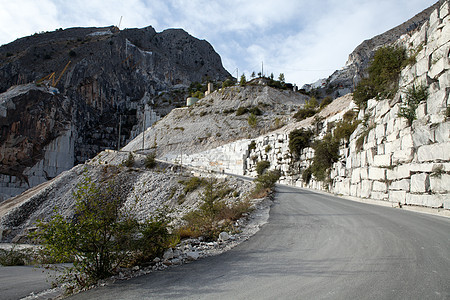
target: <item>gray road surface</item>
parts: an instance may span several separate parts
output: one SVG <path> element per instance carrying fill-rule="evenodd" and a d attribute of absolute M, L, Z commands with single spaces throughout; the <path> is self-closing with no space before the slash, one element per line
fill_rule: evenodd
<path fill-rule="evenodd" d="M 0 266 L 0 299 L 2 300 L 19 299 L 28 296 L 32 293 L 39 292 L 51 288 L 51 281 L 55 278 L 50 278 L 47 282 L 47 275 L 49 274 L 46 270 L 35 268 L 32 266 L 12 266 L 4 267 Z"/>
<path fill-rule="evenodd" d="M 253 237 L 232 250 L 221 255 L 204 259 L 193 263 L 154 273 L 75 295 L 73 299 L 283 299 L 450 299 L 450 219 L 343 200 L 335 197 L 286 187 L 279 187 L 275 203 L 271 211 L 269 222 Z"/>

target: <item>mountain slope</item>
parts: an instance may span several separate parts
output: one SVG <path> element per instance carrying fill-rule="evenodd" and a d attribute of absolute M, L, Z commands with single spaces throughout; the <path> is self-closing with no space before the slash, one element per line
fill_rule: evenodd
<path fill-rule="evenodd" d="M 94 156 L 104 149 L 121 147 L 128 140 L 176 107 L 183 105 L 187 94 L 187 89 L 191 83 L 206 80 L 223 80 L 231 76 L 223 67 L 219 56 L 208 42 L 196 39 L 181 29 L 171 29 L 158 33 L 151 27 L 119 31 L 114 27 L 100 28 L 73 28 L 38 34 L 17 40 L 0 48 L 0 103 L 2 134 L 0 142 L 0 162 L 5 167 L 0 170 L 0 200 L 19 193 L 30 187 L 49 179 L 74 165 Z M 49 89 L 40 89 L 41 97 L 35 98 L 35 86 L 28 84 L 53 73 L 55 80 L 61 77 L 55 88 L 51 87 L 52 82 L 44 81 L 40 85 Z M 55 111 L 42 115 L 38 119 L 28 120 L 27 110 Z M 20 88 L 12 88 L 17 92 L 5 92 L 16 84 L 20 84 Z M 64 119 L 53 117 L 64 114 Z M 40 123 L 50 124 L 42 127 Z M 25 164 L 23 157 L 27 157 Z"/>

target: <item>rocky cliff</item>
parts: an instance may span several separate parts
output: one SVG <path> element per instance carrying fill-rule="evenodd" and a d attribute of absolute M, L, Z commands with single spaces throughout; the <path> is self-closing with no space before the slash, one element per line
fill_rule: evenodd
<path fill-rule="evenodd" d="M 183 105 L 187 94 L 186 90 L 192 82 L 200 82 L 204 80 L 223 80 L 231 75 L 223 67 L 219 56 L 209 43 L 191 36 L 183 30 L 171 29 L 158 33 L 152 28 L 119 30 L 114 27 L 100 28 L 74 28 L 37 34 L 19 39 L 0 48 L 0 101 L 2 133 L 0 141 L 1 178 L 0 183 L 0 201 L 58 174 L 63 170 L 94 156 L 102 150 L 125 145 L 127 141 L 168 113 L 174 108 Z M 30 84 L 55 72 L 53 79 L 39 83 L 40 87 Z M 51 156 L 51 166 L 45 156 Z M 56 88 L 51 87 L 56 82 Z"/>
<path fill-rule="evenodd" d="M 404 34 L 410 34 L 427 22 L 431 14 L 443 4 L 445 0 L 440 0 L 430 7 L 419 13 L 407 21 L 391 29 L 386 32 L 364 41 L 359 45 L 355 49 L 349 56 L 345 66 L 341 69 L 336 71 L 326 79 L 320 80 L 315 84 L 307 85 L 303 86 L 308 90 L 312 88 L 317 88 L 318 93 L 324 95 L 330 95 L 334 98 L 344 95 L 353 91 L 355 85 L 360 81 L 362 77 L 366 76 L 366 70 L 375 52 L 378 48 L 396 41 Z"/>

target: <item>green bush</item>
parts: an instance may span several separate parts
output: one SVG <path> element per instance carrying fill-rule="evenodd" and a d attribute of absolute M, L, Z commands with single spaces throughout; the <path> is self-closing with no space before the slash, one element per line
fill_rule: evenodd
<path fill-rule="evenodd" d="M 351 135 L 357 127 L 360 122 L 359 120 L 352 120 L 352 121 L 344 119 L 336 124 L 336 128 L 334 130 L 334 135 L 335 139 L 349 141 Z"/>
<path fill-rule="evenodd" d="M 248 153 L 252 152 L 251 151 L 256 149 L 256 143 L 253 139 L 248 146 Z"/>
<path fill-rule="evenodd" d="M 188 223 L 177 230 L 181 237 L 195 237 L 202 236 L 207 240 L 216 240 L 221 231 L 227 231 L 232 230 L 233 221 L 239 219 L 244 213 L 249 211 L 251 205 L 249 201 L 240 201 L 230 205 L 227 205 L 222 199 L 226 196 L 231 193 L 232 189 L 226 185 L 219 185 L 214 182 L 209 180 L 202 195 L 203 204 L 196 210 L 188 213 L 183 219 Z"/>
<path fill-rule="evenodd" d="M 263 114 L 263 113 L 259 107 L 252 107 L 247 111 L 251 113 L 251 114 L 255 114 L 253 115 L 259 116 Z"/>
<path fill-rule="evenodd" d="M 169 220 L 165 219 L 165 213 L 140 225 L 132 212 L 122 209 L 122 204 L 125 200 L 119 190 L 118 186 L 113 181 L 96 184 L 87 176 L 74 194 L 75 202 L 74 215 L 73 219 L 68 219 L 59 214 L 52 216 L 48 222 L 38 221 L 37 225 L 38 229 L 32 236 L 42 245 L 41 251 L 43 255 L 50 257 L 57 262 L 64 262 L 73 260 L 73 267 L 63 269 L 67 272 L 62 279 L 83 287 L 89 285 L 114 274 L 119 266 L 128 265 L 143 253 L 148 257 L 152 253 L 159 253 L 163 250 L 158 248 L 156 252 L 148 252 L 154 248 L 155 243 L 162 246 L 170 237 L 167 227 Z M 155 232 L 156 226 L 158 233 L 150 236 L 148 232 Z"/>
<path fill-rule="evenodd" d="M 302 176 L 302 181 L 306 183 L 307 184 L 309 183 L 312 177 L 312 171 L 311 167 L 309 167 L 304 170 L 303 169 Z"/>
<path fill-rule="evenodd" d="M 248 118 L 247 120 L 249 125 L 251 128 L 255 128 L 257 126 L 258 122 L 257 116 L 255 114 L 251 113 Z"/>
<path fill-rule="evenodd" d="M 240 83 L 239 81 L 240 86 L 245 86 L 247 82 L 246 79 L 245 74 L 242 74 L 240 78 Z"/>
<path fill-rule="evenodd" d="M 311 171 L 315 178 L 319 181 L 325 181 L 327 178 L 329 170 L 334 162 L 338 161 L 339 157 L 339 140 L 334 138 L 331 134 L 327 134 L 321 141 L 317 141 L 313 144 L 313 148 L 315 151 L 313 162 L 311 165 Z"/>
<path fill-rule="evenodd" d="M 249 109 L 246 107 L 239 107 L 236 112 L 236 116 L 240 116 L 245 114 L 249 112 Z"/>
<path fill-rule="evenodd" d="M 292 116 L 298 121 L 300 121 L 310 117 L 314 116 L 316 112 L 316 110 L 311 108 L 301 108 Z"/>
<path fill-rule="evenodd" d="M 300 156 L 303 149 L 309 147 L 311 143 L 311 138 L 313 137 L 313 133 L 310 129 L 306 130 L 302 128 L 298 129 L 296 129 L 290 132 L 289 137 L 289 149 L 292 154 L 297 157 L 299 157 Z"/>
<path fill-rule="evenodd" d="M 313 97 L 306 101 L 305 105 L 296 112 L 293 116 L 297 121 L 300 121 L 309 117 L 313 116 L 317 113 L 317 109 L 319 105 L 317 99 Z"/>
<path fill-rule="evenodd" d="M 271 145 L 267 145 L 265 148 L 265 152 L 267 153 L 271 151 L 272 150 L 272 146 Z"/>
<path fill-rule="evenodd" d="M 355 88 L 355 89 L 353 93 L 353 98 L 356 105 L 360 108 L 365 108 L 368 100 L 376 97 L 377 93 L 374 85 L 369 78 L 363 78 L 358 84 Z"/>
<path fill-rule="evenodd" d="M 377 97 L 378 98 L 390 98 L 394 96 L 397 90 L 399 77 L 402 68 L 407 57 L 405 48 L 390 46 L 380 48 L 376 51 L 372 60 L 368 68 L 368 72 L 369 76 L 360 82 L 355 89 L 353 96 L 355 102 L 360 108 L 365 107 L 367 100 Z"/>
<path fill-rule="evenodd" d="M 272 171 L 268 171 L 263 174 L 259 175 L 255 180 L 256 184 L 255 190 L 253 194 L 260 192 L 260 191 L 269 189 L 270 190 L 274 188 L 276 183 L 281 176 L 281 172 L 278 170 L 270 170 Z"/>
<path fill-rule="evenodd" d="M 333 100 L 332 97 L 328 96 L 324 98 L 321 102 L 319 106 L 320 111 L 321 110 L 331 103 L 332 103 Z"/>
<path fill-rule="evenodd" d="M 258 175 L 262 175 L 270 166 L 270 163 L 271 162 L 263 160 L 265 161 L 261 161 L 257 162 L 256 167 L 256 171 Z"/>
<path fill-rule="evenodd" d="M 416 119 L 416 110 L 419 104 L 427 100 L 428 96 L 428 90 L 425 85 L 421 85 L 416 88 L 414 84 L 412 87 L 407 89 L 405 102 L 401 105 L 400 110 L 398 114 L 399 117 L 403 117 L 407 119 L 410 126 L 412 125 L 412 121 Z"/>
<path fill-rule="evenodd" d="M 234 85 L 234 83 L 232 79 L 226 79 L 222 84 L 222 88 L 224 88 L 229 87 Z"/>
<path fill-rule="evenodd" d="M 135 162 L 135 160 L 134 156 L 130 151 L 129 154 L 126 160 L 122 162 L 123 165 L 127 167 L 133 167 Z"/>
<path fill-rule="evenodd" d="M 192 97 L 194 97 L 200 99 L 204 98 L 205 96 L 204 92 L 200 91 L 196 91 L 192 93 L 191 96 Z"/>
<path fill-rule="evenodd" d="M 0 249 L 0 265 L 3 266 L 21 266 L 26 265 L 31 261 L 30 257 L 31 257 L 30 253 L 27 253 L 23 251 L 17 250 L 13 247 L 9 250 Z"/>
<path fill-rule="evenodd" d="M 195 177 L 190 177 L 189 179 L 185 180 L 181 180 L 178 182 L 182 184 L 185 186 L 184 189 L 184 193 L 186 194 L 190 192 L 194 191 L 201 186 L 203 186 L 207 184 L 207 180 L 203 178 L 197 177 L 193 176 Z"/>
<path fill-rule="evenodd" d="M 155 167 L 156 165 L 156 153 L 151 153 L 146 156 L 144 164 L 147 169 L 151 169 Z"/>

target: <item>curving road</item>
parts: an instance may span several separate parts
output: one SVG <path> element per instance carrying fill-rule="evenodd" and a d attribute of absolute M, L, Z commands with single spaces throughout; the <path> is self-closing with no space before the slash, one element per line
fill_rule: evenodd
<path fill-rule="evenodd" d="M 208 258 L 189 264 L 110 285 L 76 295 L 70 299 L 287 299 L 450 299 L 450 219 L 344 200 L 336 197 L 288 187 L 278 187 L 276 199 L 270 213 L 269 222 L 253 237 L 230 251 L 218 256 Z"/>

